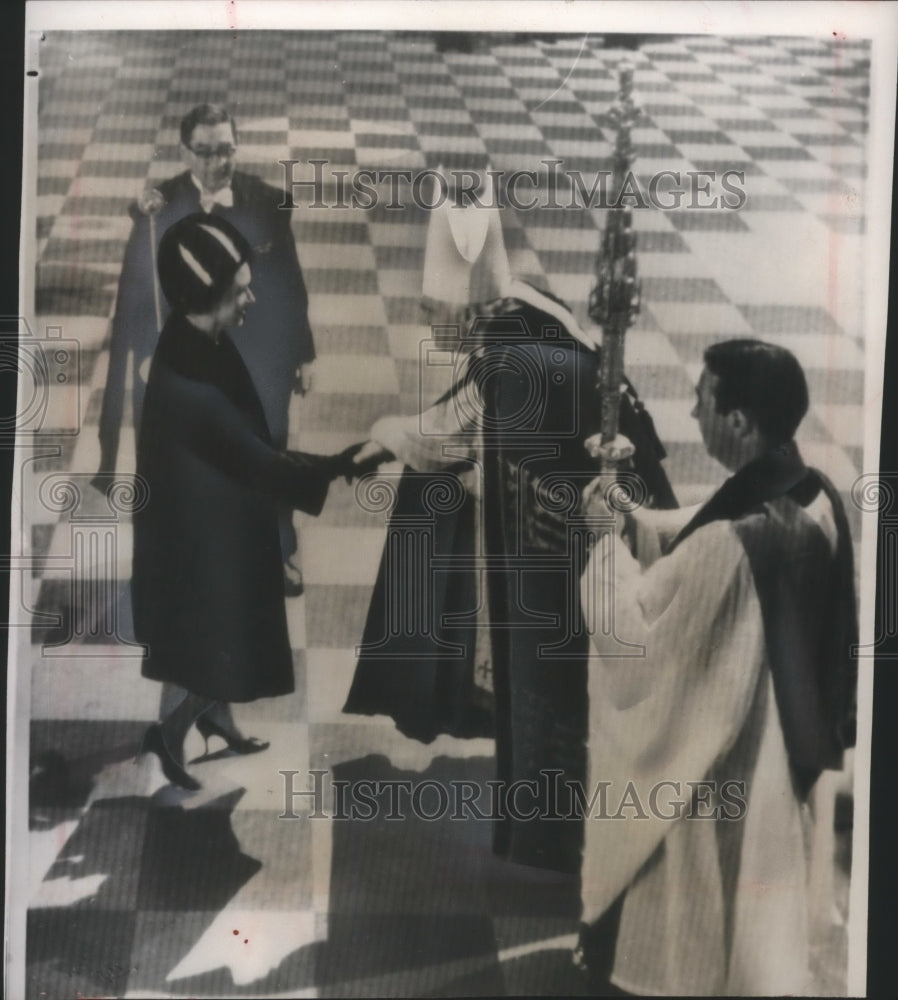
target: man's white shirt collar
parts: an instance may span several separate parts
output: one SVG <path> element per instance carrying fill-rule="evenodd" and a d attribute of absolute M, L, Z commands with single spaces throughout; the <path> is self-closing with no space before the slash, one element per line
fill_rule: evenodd
<path fill-rule="evenodd" d="M 230 185 L 222 188 L 215 192 L 209 192 L 205 190 L 199 180 L 191 173 L 191 180 L 198 189 L 200 196 L 200 204 L 203 211 L 209 213 L 216 203 L 227 208 L 233 207 L 233 192 Z"/>

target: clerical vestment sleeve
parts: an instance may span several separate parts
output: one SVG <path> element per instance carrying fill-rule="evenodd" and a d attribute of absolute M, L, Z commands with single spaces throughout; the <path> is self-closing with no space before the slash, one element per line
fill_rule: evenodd
<path fill-rule="evenodd" d="M 656 562 L 659 557 L 669 551 L 676 537 L 703 505 L 697 504 L 692 506 L 667 509 L 640 507 L 624 515 L 624 529 L 623 536 L 629 549 L 637 559 L 642 569 L 647 569 Z"/>
<path fill-rule="evenodd" d="M 420 472 L 436 472 L 473 458 L 476 453 L 481 412 L 473 409 L 471 403 L 453 395 L 420 413 L 407 416 L 388 416 L 377 421 L 370 430 L 370 437 L 389 450 L 404 464 Z"/>
<path fill-rule="evenodd" d="M 716 522 L 700 530 L 644 572 L 619 539 L 612 548 L 595 548 L 583 582 L 583 606 L 594 647 L 589 666 L 590 727 L 589 732 L 590 787 L 602 780 L 619 797 L 631 782 L 642 802 L 647 802 L 660 782 L 678 782 L 681 789 L 706 777 L 715 761 L 734 743 L 748 712 L 764 658 L 763 627 L 751 573 L 741 545 L 729 522 Z M 584 910 L 594 920 L 626 887 L 672 827 L 672 823 L 652 813 L 638 822 L 587 822 L 583 875 Z M 613 627 L 616 638 L 642 647 L 642 656 L 602 656 L 601 602 L 596 595 L 607 594 L 609 585 L 613 593 Z"/>

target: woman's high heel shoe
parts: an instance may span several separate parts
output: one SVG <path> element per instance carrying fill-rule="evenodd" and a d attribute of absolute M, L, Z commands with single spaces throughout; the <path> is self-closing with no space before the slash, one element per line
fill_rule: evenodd
<path fill-rule="evenodd" d="M 201 715 L 196 721 L 196 725 L 205 742 L 205 756 L 208 756 L 208 741 L 211 736 L 217 736 L 225 741 L 229 750 L 240 755 L 248 755 L 266 750 L 270 745 L 268 741 L 263 742 L 254 737 L 245 738 L 229 732 L 205 715 Z"/>
<path fill-rule="evenodd" d="M 161 724 L 155 723 L 148 728 L 143 738 L 139 753 L 155 753 L 159 759 L 163 773 L 169 782 L 189 791 L 196 791 L 202 788 L 200 783 L 190 775 L 186 771 L 177 761 L 170 752 L 164 741 Z"/>

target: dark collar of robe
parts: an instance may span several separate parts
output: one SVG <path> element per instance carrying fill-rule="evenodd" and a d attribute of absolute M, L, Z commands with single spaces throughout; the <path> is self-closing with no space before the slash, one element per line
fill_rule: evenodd
<path fill-rule="evenodd" d="M 834 486 L 822 473 L 805 465 L 794 442 L 789 442 L 752 461 L 729 478 L 679 533 L 672 548 L 703 526 L 717 520 L 732 520 L 749 560 L 765 627 L 765 640 L 784 737 L 798 793 L 804 797 L 823 768 L 840 768 L 844 749 L 854 745 L 856 724 L 856 692 L 858 631 L 852 547 L 845 510 Z M 837 535 L 834 554 L 819 527 L 803 511 L 823 491 L 832 506 Z"/>

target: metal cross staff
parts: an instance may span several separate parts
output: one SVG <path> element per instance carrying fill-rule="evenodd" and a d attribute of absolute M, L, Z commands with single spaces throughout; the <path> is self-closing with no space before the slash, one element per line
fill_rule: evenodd
<path fill-rule="evenodd" d="M 601 432 L 587 439 L 585 446 L 593 457 L 600 455 L 600 445 L 613 443 L 618 433 L 625 336 L 639 310 L 641 292 L 636 269 L 636 236 L 632 224 L 632 210 L 620 205 L 634 158 L 631 131 L 641 113 L 632 100 L 634 67 L 626 62 L 619 65 L 619 93 L 617 102 L 608 110 L 608 118 L 617 132 L 613 156 L 612 190 L 614 197 L 596 260 L 596 282 L 589 299 L 588 315 L 603 328 L 602 355 L 599 382 L 601 393 Z M 603 657 L 639 657 L 644 655 L 644 647 L 617 637 L 614 625 L 614 571 L 598 573 L 607 555 L 613 556 L 614 515 L 606 512 L 593 521 L 587 513 L 586 521 L 573 530 L 581 532 L 581 545 L 575 544 L 574 550 L 578 555 L 571 577 L 573 586 L 572 603 L 577 615 L 582 617 L 582 607 L 595 607 L 599 614 L 590 633 L 591 649 Z M 615 498 L 627 503 L 629 490 L 615 496 L 621 473 L 616 471 L 620 460 L 602 456 L 601 473 L 584 492 L 584 505 L 593 489 L 598 489 L 615 510 L 623 509 L 614 504 Z M 605 554 L 600 561 L 589 559 L 587 553 L 595 545 Z M 579 947 L 574 956 L 574 964 L 584 969 L 582 951 Z M 579 616 L 575 621 L 580 628 L 585 628 L 585 620 Z"/>
<path fill-rule="evenodd" d="M 634 66 L 626 62 L 619 65 L 619 100 L 608 110 L 608 117 L 617 130 L 613 159 L 612 190 L 614 197 L 596 261 L 596 283 L 589 297 L 588 312 L 591 319 L 603 328 L 602 358 L 599 382 L 601 390 L 601 442 L 606 445 L 617 436 L 623 368 L 624 344 L 627 330 L 639 311 L 641 289 L 636 266 L 636 235 L 632 225 L 632 210 L 619 204 L 634 158 L 631 131 L 642 113 L 632 100 Z"/>
<path fill-rule="evenodd" d="M 159 283 L 156 261 L 156 214 L 164 207 L 165 203 L 162 193 L 156 188 L 147 188 L 143 193 L 138 202 L 139 211 L 149 218 L 149 230 L 150 252 L 153 286 L 156 323 L 157 332 L 162 329 L 162 316 Z"/>

